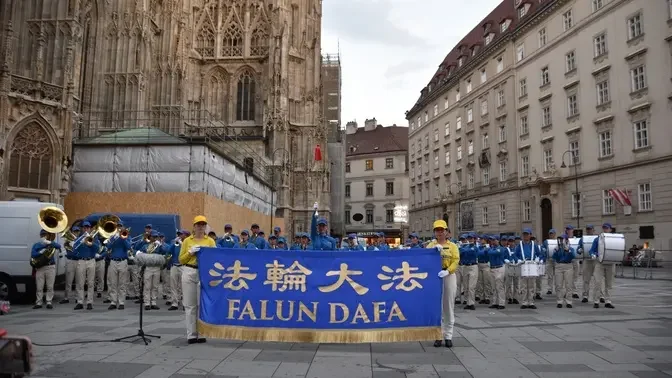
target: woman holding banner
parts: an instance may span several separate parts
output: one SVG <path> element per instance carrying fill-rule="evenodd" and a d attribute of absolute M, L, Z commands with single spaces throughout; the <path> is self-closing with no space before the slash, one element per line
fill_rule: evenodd
<path fill-rule="evenodd" d="M 442 300 L 442 318 L 441 325 L 444 341 L 440 340 L 435 340 L 434 347 L 440 347 L 443 343 L 447 349 L 452 347 L 452 341 L 454 322 L 454 303 L 457 289 L 456 272 L 459 262 L 459 251 L 457 245 L 450 241 L 450 232 L 444 220 L 436 220 L 433 225 L 435 239 L 428 244 L 426 248 L 435 248 L 441 253 L 442 261 L 442 269 L 437 276 L 443 281 Z"/>

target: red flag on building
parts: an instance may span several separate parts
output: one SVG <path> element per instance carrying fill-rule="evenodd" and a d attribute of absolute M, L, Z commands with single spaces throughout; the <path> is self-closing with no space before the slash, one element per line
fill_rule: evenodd
<path fill-rule="evenodd" d="M 321 148 L 319 144 L 317 144 L 314 151 L 314 159 L 317 163 L 318 162 L 322 160 L 322 155 Z"/>

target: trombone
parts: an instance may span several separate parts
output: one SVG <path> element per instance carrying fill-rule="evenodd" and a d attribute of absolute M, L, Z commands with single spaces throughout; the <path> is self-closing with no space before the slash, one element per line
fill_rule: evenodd
<path fill-rule="evenodd" d="M 82 242 L 90 246 L 92 245 L 95 237 L 99 235 L 106 239 L 110 238 L 117 233 L 117 226 L 120 221 L 119 217 L 111 214 L 107 214 L 98 220 L 96 230 L 90 234 L 85 234 L 81 236 L 75 242 L 72 249 L 77 249 L 81 244 Z"/>

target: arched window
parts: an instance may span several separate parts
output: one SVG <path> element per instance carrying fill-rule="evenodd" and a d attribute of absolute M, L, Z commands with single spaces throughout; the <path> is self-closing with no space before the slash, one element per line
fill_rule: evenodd
<path fill-rule="evenodd" d="M 222 55 L 226 57 L 237 57 L 243 55 L 243 34 L 241 29 L 235 21 L 232 22 L 225 31 L 223 36 L 222 43 Z"/>
<path fill-rule="evenodd" d="M 51 165 L 53 154 L 51 143 L 44 129 L 36 123 L 30 123 L 20 130 L 14 139 L 10 150 L 9 177 L 8 183 L 10 187 L 15 187 L 48 190 L 50 177 Z"/>
<path fill-rule="evenodd" d="M 237 87 L 236 118 L 237 121 L 251 121 L 255 120 L 255 81 L 252 73 L 246 70 L 240 76 L 238 80 Z"/>
<path fill-rule="evenodd" d="M 207 106 L 208 110 L 215 120 L 222 121 L 226 119 L 226 111 L 228 103 L 227 99 L 228 95 L 228 81 L 226 72 L 219 68 L 211 73 L 208 87 Z"/>

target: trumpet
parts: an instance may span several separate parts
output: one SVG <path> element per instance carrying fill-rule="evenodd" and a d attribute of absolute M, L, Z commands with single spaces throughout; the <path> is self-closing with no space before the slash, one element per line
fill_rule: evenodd
<path fill-rule="evenodd" d="M 77 249 L 81 244 L 82 242 L 89 246 L 93 245 L 94 238 L 99 235 L 105 239 L 109 239 L 117 233 L 117 226 L 120 221 L 119 217 L 111 214 L 107 214 L 98 220 L 96 230 L 90 234 L 86 233 L 83 238 L 81 236 L 78 244 L 76 240 L 72 249 Z"/>
<path fill-rule="evenodd" d="M 119 237 L 125 240 L 126 239 L 130 236 L 129 235 L 131 228 L 127 228 L 129 229 L 124 229 L 123 231 L 119 233 Z"/>
<path fill-rule="evenodd" d="M 178 237 L 179 238 L 176 238 L 174 242 L 174 246 L 179 247 L 182 245 L 182 239 Z"/>

